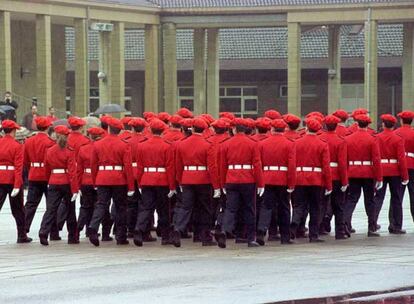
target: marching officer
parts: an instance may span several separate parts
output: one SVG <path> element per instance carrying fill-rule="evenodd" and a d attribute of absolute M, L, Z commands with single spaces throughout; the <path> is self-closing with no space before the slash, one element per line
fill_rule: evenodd
<path fill-rule="evenodd" d="M 335 116 L 340 119 L 340 121 L 337 125 L 336 130 L 335 128 L 335 133 L 341 137 L 344 137 L 351 134 L 352 133 L 348 128 L 346 125 L 346 121 L 347 121 L 349 117 L 348 113 L 345 110 L 339 109 L 332 113 L 333 116 Z"/>
<path fill-rule="evenodd" d="M 256 225 L 255 220 L 255 203 L 256 193 L 261 197 L 264 192 L 264 187 L 261 160 L 257 142 L 248 137 L 246 133 L 249 127 L 249 122 L 241 118 L 235 118 L 233 121 L 233 131 L 235 135 L 222 144 L 220 158 L 220 176 L 224 194 L 227 196 L 226 208 L 224 214 L 222 232 L 216 236 L 217 241 L 220 248 L 226 248 L 226 233 L 232 233 L 235 228 L 237 214 L 240 209 L 243 213 L 244 223 L 247 229 L 248 247 L 255 247 L 260 246 L 255 240 Z"/>
<path fill-rule="evenodd" d="M 181 246 L 180 235 L 184 233 L 193 213 L 195 214 L 194 218 L 195 230 L 198 233 L 203 246 L 207 246 L 216 245 L 212 238 L 211 231 L 214 212 L 211 197 L 217 198 L 220 197 L 220 186 L 218 178 L 217 162 L 214 146 L 204 138 L 203 133 L 208 126 L 206 122 L 201 118 L 195 118 L 192 123 L 192 135 L 178 143 L 175 153 L 176 169 L 176 178 L 182 189 L 182 200 L 177 203 L 174 214 L 174 220 L 173 244 L 177 247 Z"/>
<path fill-rule="evenodd" d="M 15 219 L 17 230 L 17 243 L 28 243 L 33 240 L 26 235 L 25 210 L 23 203 L 23 182 L 22 178 L 24 149 L 22 144 L 15 140 L 16 130 L 21 128 L 18 124 L 11 120 L 4 120 L 1 124 L 5 136 L 0 139 L 0 211 L 8 195 L 12 214 Z"/>
<path fill-rule="evenodd" d="M 142 200 L 139 206 L 138 215 L 134 235 L 134 245 L 141 247 L 143 244 L 143 236 L 148 233 L 155 209 L 158 215 L 158 227 L 162 240 L 162 245 L 170 244 L 169 240 L 170 232 L 170 220 L 169 215 L 170 211 L 169 198 L 176 194 L 176 189 L 174 171 L 174 157 L 172 145 L 161 137 L 167 125 L 159 119 L 154 118 L 150 121 L 149 125 L 152 135 L 149 139 L 140 143 L 136 150 L 136 154 L 135 158 L 137 163 L 136 176 L 138 186 L 142 195 Z"/>
<path fill-rule="evenodd" d="M 383 187 L 382 177 L 382 173 L 380 153 L 377 139 L 368 130 L 368 126 L 372 120 L 365 114 L 354 115 L 355 120 L 358 125 L 358 129 L 353 134 L 349 135 L 345 138 L 347 145 L 348 167 L 349 188 L 346 199 L 345 210 L 345 220 L 348 237 L 352 229 L 351 225 L 352 215 L 359 200 L 362 188 L 364 195 L 364 200 L 365 208 L 368 218 L 368 237 L 381 236 L 377 233 L 376 218 L 376 209 L 374 199 L 374 193 Z"/>
<path fill-rule="evenodd" d="M 40 244 L 48 246 L 48 236 L 56 219 L 58 210 L 60 204 L 65 204 L 67 213 L 66 217 L 68 233 L 68 244 L 79 244 L 79 236 L 77 228 L 76 211 L 75 201 L 79 192 L 76 174 L 76 166 L 74 150 L 67 145 L 67 140 L 70 130 L 65 126 L 56 126 L 55 130 L 57 138 L 57 143 L 47 150 L 44 160 L 46 175 L 48 179 L 48 193 L 46 201 L 46 211 L 44 214 L 39 232 Z"/>
<path fill-rule="evenodd" d="M 132 169 L 131 150 L 129 143 L 120 139 L 118 136 L 123 127 L 122 123 L 117 118 L 111 118 L 107 120 L 109 127 L 109 134 L 100 140 L 94 143 L 92 151 L 91 164 L 92 179 L 97 189 L 98 200 L 89 227 L 89 240 L 94 246 L 99 246 L 99 240 L 97 232 L 100 224 L 104 218 L 112 199 L 115 205 L 116 215 L 115 219 L 116 227 L 116 235 L 117 245 L 125 245 L 129 244 L 127 237 L 127 196 L 131 197 L 134 193 L 134 178 Z"/>
<path fill-rule="evenodd" d="M 129 140 L 132 136 L 132 126 L 128 124 L 133 118 L 129 116 L 128 116 L 121 118 L 121 122 L 123 125 L 123 130 L 119 135 L 120 138 L 125 140 Z"/>
<path fill-rule="evenodd" d="M 290 237 L 290 213 L 289 194 L 293 192 L 296 180 L 296 150 L 294 141 L 283 136 L 287 124 L 281 119 L 276 119 L 271 122 L 272 128 L 272 134 L 265 140 L 259 142 L 259 150 L 263 167 L 263 176 L 265 187 L 264 196 L 264 203 L 260 211 L 260 215 L 258 225 L 257 241 L 262 247 L 265 243 L 264 238 L 271 222 L 273 209 L 277 209 L 278 218 L 278 224 L 280 228 L 281 240 L 281 244 L 291 244 Z"/>
<path fill-rule="evenodd" d="M 296 180 L 296 187 L 294 192 L 295 200 L 297 207 L 293 211 L 292 223 L 291 226 L 292 234 L 295 235 L 296 231 L 304 217 L 304 214 L 308 208 L 310 217 L 309 226 L 309 242 L 323 242 L 319 237 L 320 207 L 320 200 L 323 194 L 323 189 L 325 197 L 332 193 L 332 183 L 330 165 L 329 149 L 328 144 L 317 137 L 317 133 L 322 127 L 318 120 L 309 117 L 306 121 L 306 134 L 301 138 L 296 141 L 296 169 L 297 173 Z"/>
<path fill-rule="evenodd" d="M 169 142 L 174 142 L 180 140 L 185 137 L 181 131 L 181 122 L 182 118 L 180 116 L 176 115 L 172 115 L 169 119 L 169 123 L 170 127 L 164 132 L 163 136 L 164 140 L 171 141 Z"/>
<path fill-rule="evenodd" d="M 377 221 L 384 201 L 387 185 L 389 185 L 391 195 L 390 199 L 389 218 L 389 224 L 388 229 L 390 234 L 404 234 L 407 232 L 402 229 L 403 215 L 403 210 L 402 206 L 403 202 L 403 186 L 407 185 L 409 180 L 407 168 L 404 144 L 404 139 L 400 136 L 393 132 L 394 127 L 398 120 L 393 115 L 387 114 L 383 114 L 381 117 L 383 131 L 377 135 L 378 144 L 381 156 L 381 164 L 383 175 L 383 187 L 375 193 L 374 199 L 376 210 L 376 221 Z"/>
<path fill-rule="evenodd" d="M 34 217 L 43 195 L 47 196 L 47 190 L 48 178 L 47 180 L 44 164 L 44 158 L 47 150 L 56 143 L 47 135 L 48 130 L 52 123 L 47 117 L 41 116 L 35 117 L 35 123 L 38 131 L 37 134 L 25 140 L 24 148 L 24 165 L 29 171 L 28 177 L 29 183 L 26 203 L 25 207 L 26 211 L 26 231 L 29 232 Z M 58 229 L 56 224 L 54 224 L 50 237 L 51 240 L 60 240 Z"/>
<path fill-rule="evenodd" d="M 337 134 L 337 129 L 341 121 L 337 116 L 329 115 L 324 118 L 325 127 L 327 131 L 320 135 L 320 139 L 328 143 L 330 155 L 330 164 L 332 179 L 333 191 L 328 197 L 324 197 L 322 201 L 323 202 L 322 215 L 323 216 L 321 226 L 323 231 L 331 231 L 326 227 L 330 227 L 330 222 L 333 214 L 335 217 L 335 239 L 345 239 L 346 237 L 344 219 L 344 213 L 345 193 L 348 187 L 347 162 L 347 147 L 344 138 Z"/>

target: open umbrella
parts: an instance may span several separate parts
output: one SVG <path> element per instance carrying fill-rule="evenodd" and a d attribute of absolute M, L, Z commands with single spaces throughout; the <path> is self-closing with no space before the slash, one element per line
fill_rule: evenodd
<path fill-rule="evenodd" d="M 98 115 L 103 114 L 121 113 L 126 112 L 128 111 L 122 106 L 118 104 L 107 104 L 99 107 L 99 108 L 93 113 Z"/>

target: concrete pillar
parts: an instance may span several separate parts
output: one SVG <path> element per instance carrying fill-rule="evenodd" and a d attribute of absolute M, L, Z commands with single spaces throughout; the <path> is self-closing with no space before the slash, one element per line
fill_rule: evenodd
<path fill-rule="evenodd" d="M 124 56 L 125 50 L 124 22 L 114 22 L 114 29 L 110 36 L 111 38 L 111 74 L 109 78 L 111 91 L 111 103 L 118 103 L 125 107 L 125 60 Z"/>
<path fill-rule="evenodd" d="M 378 25 L 376 20 L 370 20 L 365 23 L 365 55 L 364 62 L 365 71 L 364 92 L 364 97 L 367 107 L 369 111 L 372 122 L 372 127 L 376 129 L 377 127 L 378 105 L 378 48 L 377 33 Z"/>
<path fill-rule="evenodd" d="M 11 31 L 10 12 L 0 11 L 0 94 L 2 94 L 6 91 L 12 91 L 12 68 L 11 45 Z"/>
<path fill-rule="evenodd" d="M 218 117 L 219 111 L 219 87 L 220 83 L 219 78 L 219 73 L 220 69 L 219 64 L 219 29 L 208 29 L 207 32 L 207 96 L 207 112 L 214 117 Z"/>
<path fill-rule="evenodd" d="M 37 88 L 36 93 L 37 99 L 40 104 L 44 105 L 45 109 L 45 113 L 40 114 L 46 114 L 46 109 L 52 105 L 52 70 L 51 47 L 51 17 L 46 15 L 36 15 L 36 76 Z"/>
<path fill-rule="evenodd" d="M 145 28 L 145 90 L 144 111 L 151 111 L 158 112 L 158 107 L 159 93 L 158 89 L 159 69 L 159 26 L 155 25 L 146 25 Z"/>
<path fill-rule="evenodd" d="M 328 114 L 333 112 L 340 107 L 341 89 L 341 64 L 340 41 L 340 25 L 333 25 L 329 26 L 328 33 L 328 59 L 329 63 L 328 78 Z"/>
<path fill-rule="evenodd" d="M 52 24 L 51 29 L 52 68 L 52 104 L 55 108 L 59 117 L 66 117 L 66 99 L 65 101 L 66 93 L 66 68 L 61 68 L 66 66 L 66 56 L 65 33 L 65 25 L 56 24 Z"/>
<path fill-rule="evenodd" d="M 75 100 L 72 105 L 74 114 L 81 117 L 86 116 L 89 111 L 89 76 L 88 53 L 88 27 L 86 19 L 74 19 L 75 37 Z"/>
<path fill-rule="evenodd" d="M 301 27 L 299 23 L 288 23 L 288 107 L 288 112 L 301 117 Z"/>
<path fill-rule="evenodd" d="M 405 23 L 404 26 L 403 51 L 402 79 L 402 109 L 413 109 L 414 107 L 414 59 L 414 23 Z"/>
<path fill-rule="evenodd" d="M 177 100 L 177 65 L 176 42 L 176 25 L 173 23 L 167 23 L 163 25 L 163 40 L 164 44 L 163 49 L 163 64 L 164 86 L 164 110 L 170 113 L 172 113 L 176 111 L 178 107 Z"/>
<path fill-rule="evenodd" d="M 194 53 L 193 73 L 194 83 L 194 113 L 199 114 L 207 112 L 206 95 L 206 29 L 194 29 L 193 41 Z"/>
<path fill-rule="evenodd" d="M 111 85 L 111 32 L 99 32 L 99 72 L 103 72 L 106 76 L 103 78 L 99 78 L 99 101 L 101 105 L 112 103 L 112 99 L 111 92 L 112 94 Z"/>

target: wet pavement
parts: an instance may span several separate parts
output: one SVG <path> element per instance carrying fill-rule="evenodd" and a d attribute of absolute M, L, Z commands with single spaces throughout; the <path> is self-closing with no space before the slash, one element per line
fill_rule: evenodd
<path fill-rule="evenodd" d="M 224 250 L 214 247 L 204 248 L 185 239 L 181 248 L 166 247 L 156 243 L 144 243 L 144 247 L 138 249 L 132 243 L 128 246 L 116 246 L 114 242 L 103 244 L 98 248 L 93 247 L 84 237 L 79 245 L 67 245 L 65 241 L 51 242 L 50 247 L 41 247 L 36 237 L 37 231 L 31 234 L 36 240 L 31 244 L 15 245 L 15 226 L 7 201 L 0 215 L 0 303 L 203 303 L 281 303 L 412 303 L 412 287 L 414 283 L 414 225 L 409 212 L 409 202 L 405 200 L 404 228 L 409 233 L 401 236 L 389 235 L 387 231 L 387 202 L 381 214 L 382 236 L 378 238 L 366 238 L 366 217 L 362 201 L 358 204 L 353 223 L 357 233 L 349 240 L 335 241 L 333 236 L 324 237 L 327 241 L 321 244 L 310 244 L 305 240 L 299 240 L 297 244 L 288 247 L 272 242 L 261 248 L 248 248 L 245 244 L 237 245 L 229 242 L 228 248 Z M 44 207 L 43 201 L 41 211 L 36 216 L 33 228 L 38 229 Z M 65 239 L 67 233 L 61 233 Z"/>

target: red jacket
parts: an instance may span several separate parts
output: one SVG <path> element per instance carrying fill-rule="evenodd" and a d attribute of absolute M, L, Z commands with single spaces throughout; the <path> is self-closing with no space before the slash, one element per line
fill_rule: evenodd
<path fill-rule="evenodd" d="M 13 188 L 20 188 L 23 183 L 22 177 L 23 165 L 23 161 L 24 147 L 10 135 L 6 135 L 2 138 L 0 138 L 0 184 L 4 184 L 13 185 Z"/>
<path fill-rule="evenodd" d="M 345 140 L 334 131 L 328 131 L 321 134 L 319 138 L 326 142 L 327 142 L 329 148 L 330 158 L 330 165 L 332 177 L 332 180 L 341 181 L 342 186 L 348 185 L 348 177 L 347 170 L 348 166 L 347 157 L 347 148 Z"/>
<path fill-rule="evenodd" d="M 288 130 L 284 132 L 284 136 L 285 136 L 290 139 L 295 140 L 299 139 L 300 137 L 301 139 L 301 135 L 296 131 L 292 130 Z"/>
<path fill-rule="evenodd" d="M 351 133 L 353 133 L 359 130 L 358 123 L 355 122 L 355 123 L 348 127 L 348 131 Z M 368 134 L 372 135 L 375 134 L 375 130 L 369 127 L 367 129 Z"/>
<path fill-rule="evenodd" d="M 348 136 L 349 135 L 353 133 L 344 125 L 340 124 L 338 124 L 336 130 L 335 130 L 337 135 L 338 135 L 342 137 Z"/>
<path fill-rule="evenodd" d="M 67 143 L 68 147 L 74 148 L 73 149 L 75 153 L 75 160 L 80 148 L 80 147 L 90 142 L 90 139 L 78 131 L 72 131 L 68 136 Z"/>
<path fill-rule="evenodd" d="M 222 134 L 215 134 L 209 137 L 208 140 L 213 146 L 214 152 L 215 150 L 217 169 L 218 173 L 218 177 L 219 183 L 222 179 L 221 176 L 222 175 L 221 168 L 220 163 L 221 165 L 220 156 L 221 156 L 220 151 L 221 144 L 230 138 L 230 136 L 228 132 L 226 132 Z"/>
<path fill-rule="evenodd" d="M 140 143 L 136 150 L 136 155 L 135 157 L 137 164 L 136 176 L 137 182 L 140 187 L 145 186 L 168 186 L 170 190 L 174 190 L 176 187 L 175 182 L 174 161 L 173 148 L 171 144 L 159 136 L 153 136 L 153 137 Z"/>
<path fill-rule="evenodd" d="M 45 133 L 39 133 L 34 136 L 29 138 L 25 141 L 24 148 L 24 166 L 29 169 L 29 181 L 39 181 L 46 182 L 48 181 L 45 170 L 43 161 L 47 150 L 56 143 Z"/>
<path fill-rule="evenodd" d="M 119 138 L 122 139 L 129 141 L 130 139 L 133 135 L 132 131 L 126 130 L 124 131 L 123 132 L 119 134 Z"/>
<path fill-rule="evenodd" d="M 348 167 L 348 178 L 374 178 L 378 181 L 382 181 L 382 176 L 381 159 L 377 139 L 367 131 L 359 128 L 357 131 L 345 138 L 347 145 Z"/>
<path fill-rule="evenodd" d="M 263 170 L 264 185 L 271 185 L 286 186 L 290 189 L 295 188 L 296 178 L 296 151 L 295 142 L 280 133 L 276 133 L 271 135 L 266 139 L 259 143 L 259 149 Z"/>
<path fill-rule="evenodd" d="M 317 135 L 305 134 L 304 136 L 296 141 L 296 165 L 297 175 L 296 184 L 304 186 L 320 186 L 324 187 L 328 190 L 332 190 L 332 182 L 330 166 L 329 148 L 327 143 L 321 140 Z"/>
<path fill-rule="evenodd" d="M 182 185 L 207 184 L 212 184 L 214 189 L 219 189 L 220 185 L 218 177 L 217 159 L 213 144 L 206 140 L 202 134 L 196 134 L 196 133 L 181 141 L 177 144 L 175 152 L 176 168 L 176 177 L 178 182 Z"/>
<path fill-rule="evenodd" d="M 262 141 L 268 138 L 269 136 L 269 135 L 265 133 L 266 134 L 261 133 L 257 133 L 252 136 L 250 137 L 253 139 L 258 142 Z"/>
<path fill-rule="evenodd" d="M 78 184 L 81 185 L 93 185 L 93 183 L 91 171 L 91 156 L 94 142 L 90 142 L 80 147 L 76 160 L 77 166 L 77 176 Z"/>
<path fill-rule="evenodd" d="M 404 140 L 406 157 L 407 167 L 409 169 L 414 169 L 414 129 L 409 125 L 402 125 L 402 126 L 394 131 L 397 134 L 401 136 Z"/>
<path fill-rule="evenodd" d="M 257 187 L 264 187 L 262 167 L 258 145 L 256 142 L 243 133 L 239 133 L 222 143 L 221 147 L 220 158 L 221 185 L 223 188 L 225 184 L 235 184 L 256 183 Z"/>
<path fill-rule="evenodd" d="M 132 168 L 131 149 L 129 143 L 120 139 L 117 135 L 109 134 L 95 143 L 94 142 L 91 159 L 91 164 L 92 178 L 94 182 L 94 185 L 101 186 L 112 186 L 127 185 L 129 191 L 134 191 L 134 178 Z M 116 167 L 121 168 L 117 171 Z"/>
<path fill-rule="evenodd" d="M 131 137 L 129 137 L 127 141 L 128 141 L 131 147 L 131 155 L 132 163 L 134 178 L 136 178 L 137 174 L 137 159 L 136 161 L 137 150 L 138 146 L 143 142 L 145 142 L 148 138 L 142 133 L 133 133 Z"/>
<path fill-rule="evenodd" d="M 172 142 L 180 140 L 185 137 L 184 136 L 184 135 L 180 130 L 176 129 L 167 129 L 163 134 L 163 136 L 162 136 L 164 139 L 165 140 Z"/>
<path fill-rule="evenodd" d="M 72 193 L 78 193 L 79 187 L 77 180 L 76 171 L 75 155 L 74 150 L 70 147 L 62 148 L 57 144 L 48 149 L 45 156 L 44 160 L 46 175 L 48 179 L 48 185 L 70 185 Z M 54 172 L 54 170 L 59 170 L 62 172 Z"/>
<path fill-rule="evenodd" d="M 378 141 L 381 158 L 381 163 L 383 174 L 383 176 L 400 176 L 404 180 L 408 180 L 408 175 L 405 152 L 404 143 L 404 139 L 400 136 L 394 133 L 393 130 L 385 129 L 376 136 Z"/>

